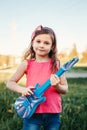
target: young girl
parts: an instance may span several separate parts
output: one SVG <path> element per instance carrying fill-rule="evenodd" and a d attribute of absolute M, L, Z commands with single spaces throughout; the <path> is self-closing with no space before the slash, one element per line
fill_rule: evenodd
<path fill-rule="evenodd" d="M 43 126 L 44 130 L 58 130 L 60 125 L 60 114 L 62 110 L 61 99 L 61 95 L 59 94 L 63 94 L 67 93 L 68 89 L 67 81 L 64 74 L 59 78 L 59 77 L 54 74 L 60 67 L 60 62 L 57 58 L 56 56 L 57 54 L 57 48 L 56 37 L 54 32 L 51 28 L 40 26 L 38 26 L 33 33 L 32 33 L 30 46 L 26 52 L 24 56 L 24 60 L 25 59 L 18 68 L 15 74 L 11 77 L 7 83 L 7 87 L 11 90 L 26 96 L 33 94 L 34 87 L 36 83 L 39 83 L 41 85 L 47 80 L 50 78 L 51 84 L 51 86 L 45 91 L 44 96 L 46 97 L 46 101 L 40 104 L 37 108 L 34 114 L 28 119 L 24 119 L 23 121 L 24 123 L 23 130 L 40 130 L 41 126 Z M 26 74 L 26 87 L 21 87 L 21 86 L 17 84 L 24 74 Z"/>

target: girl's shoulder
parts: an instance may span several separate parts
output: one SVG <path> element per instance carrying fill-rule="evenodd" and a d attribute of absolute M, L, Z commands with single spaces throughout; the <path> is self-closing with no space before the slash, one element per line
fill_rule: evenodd
<path fill-rule="evenodd" d="M 22 61 L 20 65 L 18 66 L 17 71 L 19 74 L 20 72 L 25 73 L 26 72 L 27 64 L 27 62 L 26 61 Z"/>
<path fill-rule="evenodd" d="M 34 60 L 35 59 L 28 59 L 24 61 L 26 63 L 24 63 L 26 66 L 26 74 L 27 72 L 28 71 L 31 64 Z"/>
<path fill-rule="evenodd" d="M 25 61 L 27 64 L 28 65 L 32 62 L 36 60 L 34 59 L 26 59 L 26 61 Z"/>
<path fill-rule="evenodd" d="M 27 68 L 31 61 L 32 63 L 32 60 L 27 59 L 23 61 L 22 61 L 19 67 L 21 67 L 25 69 L 27 69 Z"/>
<path fill-rule="evenodd" d="M 26 60 L 22 61 L 22 62 L 19 67 L 26 69 L 27 67 L 27 61 Z"/>
<path fill-rule="evenodd" d="M 25 66 L 24 67 L 28 66 L 29 63 L 33 61 L 31 59 L 27 59 L 23 61 L 22 60 L 21 66 Z"/>

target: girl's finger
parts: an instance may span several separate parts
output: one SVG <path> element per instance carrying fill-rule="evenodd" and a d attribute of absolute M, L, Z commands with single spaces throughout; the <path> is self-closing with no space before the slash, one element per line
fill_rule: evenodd
<path fill-rule="evenodd" d="M 31 94 L 33 94 L 33 92 L 30 88 L 28 92 Z"/>

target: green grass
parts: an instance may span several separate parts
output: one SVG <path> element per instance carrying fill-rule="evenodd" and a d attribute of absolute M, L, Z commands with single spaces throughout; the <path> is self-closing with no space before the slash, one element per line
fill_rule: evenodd
<path fill-rule="evenodd" d="M 59 130 L 75 130 L 73 129 L 80 130 L 86 130 L 87 128 L 87 110 L 86 112 L 87 108 L 87 78 L 81 78 L 75 79 L 76 78 L 72 79 L 68 79 L 69 89 L 69 93 L 65 95 L 62 95 L 63 103 L 63 111 L 61 115 L 62 124 L 61 125 L 61 129 Z"/>
<path fill-rule="evenodd" d="M 68 79 L 69 91 L 66 95 L 62 95 L 63 110 L 61 114 L 61 125 L 60 130 L 87 130 L 87 78 L 76 78 L 78 79 L 72 78 L 74 79 Z M 0 84 L 0 130 L 21 130 L 22 128 L 23 123 L 21 118 L 18 117 L 14 109 L 13 108 L 14 103 L 16 99 L 19 95 L 19 94 L 14 93 L 7 89 L 5 83 L 3 82 L 1 83 Z"/>
<path fill-rule="evenodd" d="M 76 66 L 72 68 L 69 72 L 72 72 L 79 73 L 77 72 L 82 73 L 87 73 L 87 67 L 82 67 L 84 66 L 80 67 Z"/>
<path fill-rule="evenodd" d="M 68 78 L 69 92 L 67 94 L 63 95 L 62 96 L 63 110 L 61 114 L 61 125 L 60 130 L 87 130 L 87 78 Z M 16 112 L 15 111 L 13 107 L 15 101 L 18 96 L 20 96 L 20 95 L 13 92 L 12 92 L 6 88 L 6 82 L 12 74 L 13 73 L 9 73 L 9 71 L 4 72 L 4 73 L 0 71 L 0 130 L 21 130 L 22 128 L 23 123 L 21 118 L 18 117 Z M 87 73 L 87 67 L 74 67 L 70 72 L 69 70 L 70 74 L 72 72 L 76 72 Z M 24 79 L 19 82 L 23 85 L 25 80 Z"/>

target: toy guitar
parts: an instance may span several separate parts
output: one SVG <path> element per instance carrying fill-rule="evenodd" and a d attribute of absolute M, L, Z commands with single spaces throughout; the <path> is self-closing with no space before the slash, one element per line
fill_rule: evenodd
<path fill-rule="evenodd" d="M 47 98 L 42 96 L 46 90 L 50 87 L 51 83 L 49 78 L 41 87 L 39 84 L 36 84 L 34 91 L 33 89 L 34 94 L 27 96 L 22 96 L 16 99 L 15 104 L 14 102 L 14 107 L 17 112 L 17 113 L 21 118 L 25 118 L 29 119 L 35 111 L 39 104 L 40 104 L 46 100 L 46 99 Z M 72 69 L 72 68 L 77 61 L 78 63 L 79 58 L 78 60 L 78 57 L 74 58 L 73 58 L 69 61 L 64 64 L 55 74 L 60 77 L 63 73 L 71 69 Z"/>

